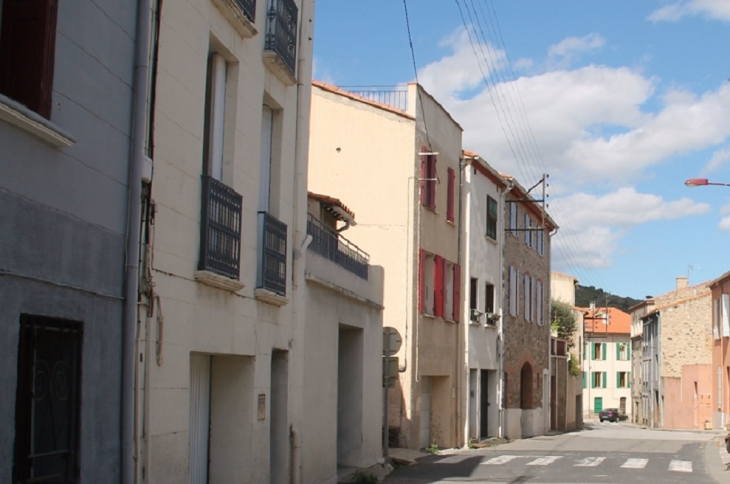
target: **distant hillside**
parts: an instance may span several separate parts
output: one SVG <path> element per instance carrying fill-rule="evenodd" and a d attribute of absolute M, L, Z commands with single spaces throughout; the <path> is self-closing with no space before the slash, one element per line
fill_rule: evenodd
<path fill-rule="evenodd" d="M 576 302 L 576 306 L 581 307 L 589 307 L 591 301 L 595 302 L 597 307 L 605 306 L 607 296 L 608 298 L 608 306 L 627 312 L 630 307 L 641 302 L 641 300 L 613 295 L 593 286 L 588 287 L 577 285 L 575 294 Z"/>

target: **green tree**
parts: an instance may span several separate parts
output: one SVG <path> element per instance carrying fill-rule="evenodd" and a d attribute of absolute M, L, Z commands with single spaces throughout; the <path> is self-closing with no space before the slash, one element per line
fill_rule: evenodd
<path fill-rule="evenodd" d="M 576 318 L 570 305 L 561 301 L 551 300 L 551 328 L 557 332 L 558 338 L 565 339 L 568 343 L 569 348 L 573 346 L 573 336 L 578 328 Z"/>

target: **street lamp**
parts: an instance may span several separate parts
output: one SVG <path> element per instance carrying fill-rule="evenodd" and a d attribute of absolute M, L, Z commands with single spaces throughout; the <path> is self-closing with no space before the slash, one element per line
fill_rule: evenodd
<path fill-rule="evenodd" d="M 694 179 L 689 179 L 684 182 L 687 187 L 694 187 L 710 185 L 726 186 L 730 186 L 730 183 L 711 182 L 704 178 L 692 178 Z"/>

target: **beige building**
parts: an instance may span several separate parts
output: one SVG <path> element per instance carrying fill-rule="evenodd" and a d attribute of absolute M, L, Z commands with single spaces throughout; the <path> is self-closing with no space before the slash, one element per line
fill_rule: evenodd
<path fill-rule="evenodd" d="M 616 408 L 631 416 L 631 377 L 630 315 L 616 308 L 604 307 L 588 311 L 584 318 L 584 345 L 582 365 L 583 375 L 584 401 L 583 412 L 585 418 L 599 418 L 599 413 L 605 408 Z"/>
<path fill-rule="evenodd" d="M 358 216 L 358 228 L 352 231 L 351 240 L 360 247 L 367 247 L 372 263 L 382 266 L 387 274 L 384 290 L 384 326 L 396 328 L 404 341 L 397 356 L 400 372 L 396 388 L 390 390 L 389 423 L 393 444 L 415 449 L 435 444 L 441 447 L 463 446 L 464 396 L 463 379 L 464 351 L 461 294 L 461 264 L 458 243 L 461 218 L 457 194 L 460 165 L 462 129 L 422 87 L 410 83 L 405 90 L 352 93 L 323 83 L 313 82 L 312 97 L 309 184 L 310 190 L 346 200 Z"/>
<path fill-rule="evenodd" d="M 653 311 L 655 302 L 653 298 L 650 297 L 628 309 L 631 317 L 631 331 L 630 335 L 631 339 L 631 398 L 632 404 L 631 421 L 637 424 L 648 425 L 648 415 L 643 411 L 642 400 L 643 377 L 642 372 L 642 359 L 643 317 L 647 314 Z"/>
<path fill-rule="evenodd" d="M 332 264 L 307 248 L 314 238 L 307 226 L 307 147 L 312 54 L 313 0 L 192 0 L 162 3 L 155 50 L 153 116 L 148 157 L 154 160 L 145 194 L 143 237 L 143 279 L 139 319 L 136 441 L 137 483 L 226 483 L 337 482 L 337 462 L 359 465 L 371 464 L 379 457 L 379 409 L 369 397 L 380 370 L 379 315 L 382 273 L 363 265 L 367 280 Z M 357 407 L 339 415 L 335 405 L 355 399 L 374 408 Z M 337 433 L 346 421 L 351 435 Z M 308 314 L 310 297 L 319 304 Z M 339 456 L 335 450 L 341 442 L 345 448 Z M 307 365 L 318 370 L 309 375 Z"/>

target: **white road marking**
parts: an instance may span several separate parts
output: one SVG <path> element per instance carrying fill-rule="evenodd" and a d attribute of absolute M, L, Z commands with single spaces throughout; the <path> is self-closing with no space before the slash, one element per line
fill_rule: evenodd
<path fill-rule="evenodd" d="M 669 471 L 680 472 L 692 472 L 692 462 L 688 461 L 672 460 L 669 465 Z"/>
<path fill-rule="evenodd" d="M 645 468 L 648 462 L 648 459 L 629 458 L 621 467 L 623 468 L 640 469 Z"/>
<path fill-rule="evenodd" d="M 499 465 L 507 463 L 519 457 L 520 456 L 510 455 L 503 455 L 501 456 L 496 457 L 489 459 L 489 460 L 482 463 L 484 465 Z"/>
<path fill-rule="evenodd" d="M 578 464 L 573 465 L 575 466 L 584 467 L 593 467 L 597 466 L 601 463 L 607 458 L 605 457 L 590 457 L 582 459 Z"/>
<path fill-rule="evenodd" d="M 545 457 L 539 458 L 528 463 L 527 465 L 532 466 L 546 466 L 550 464 L 563 457 L 564 456 L 547 456 Z"/>

